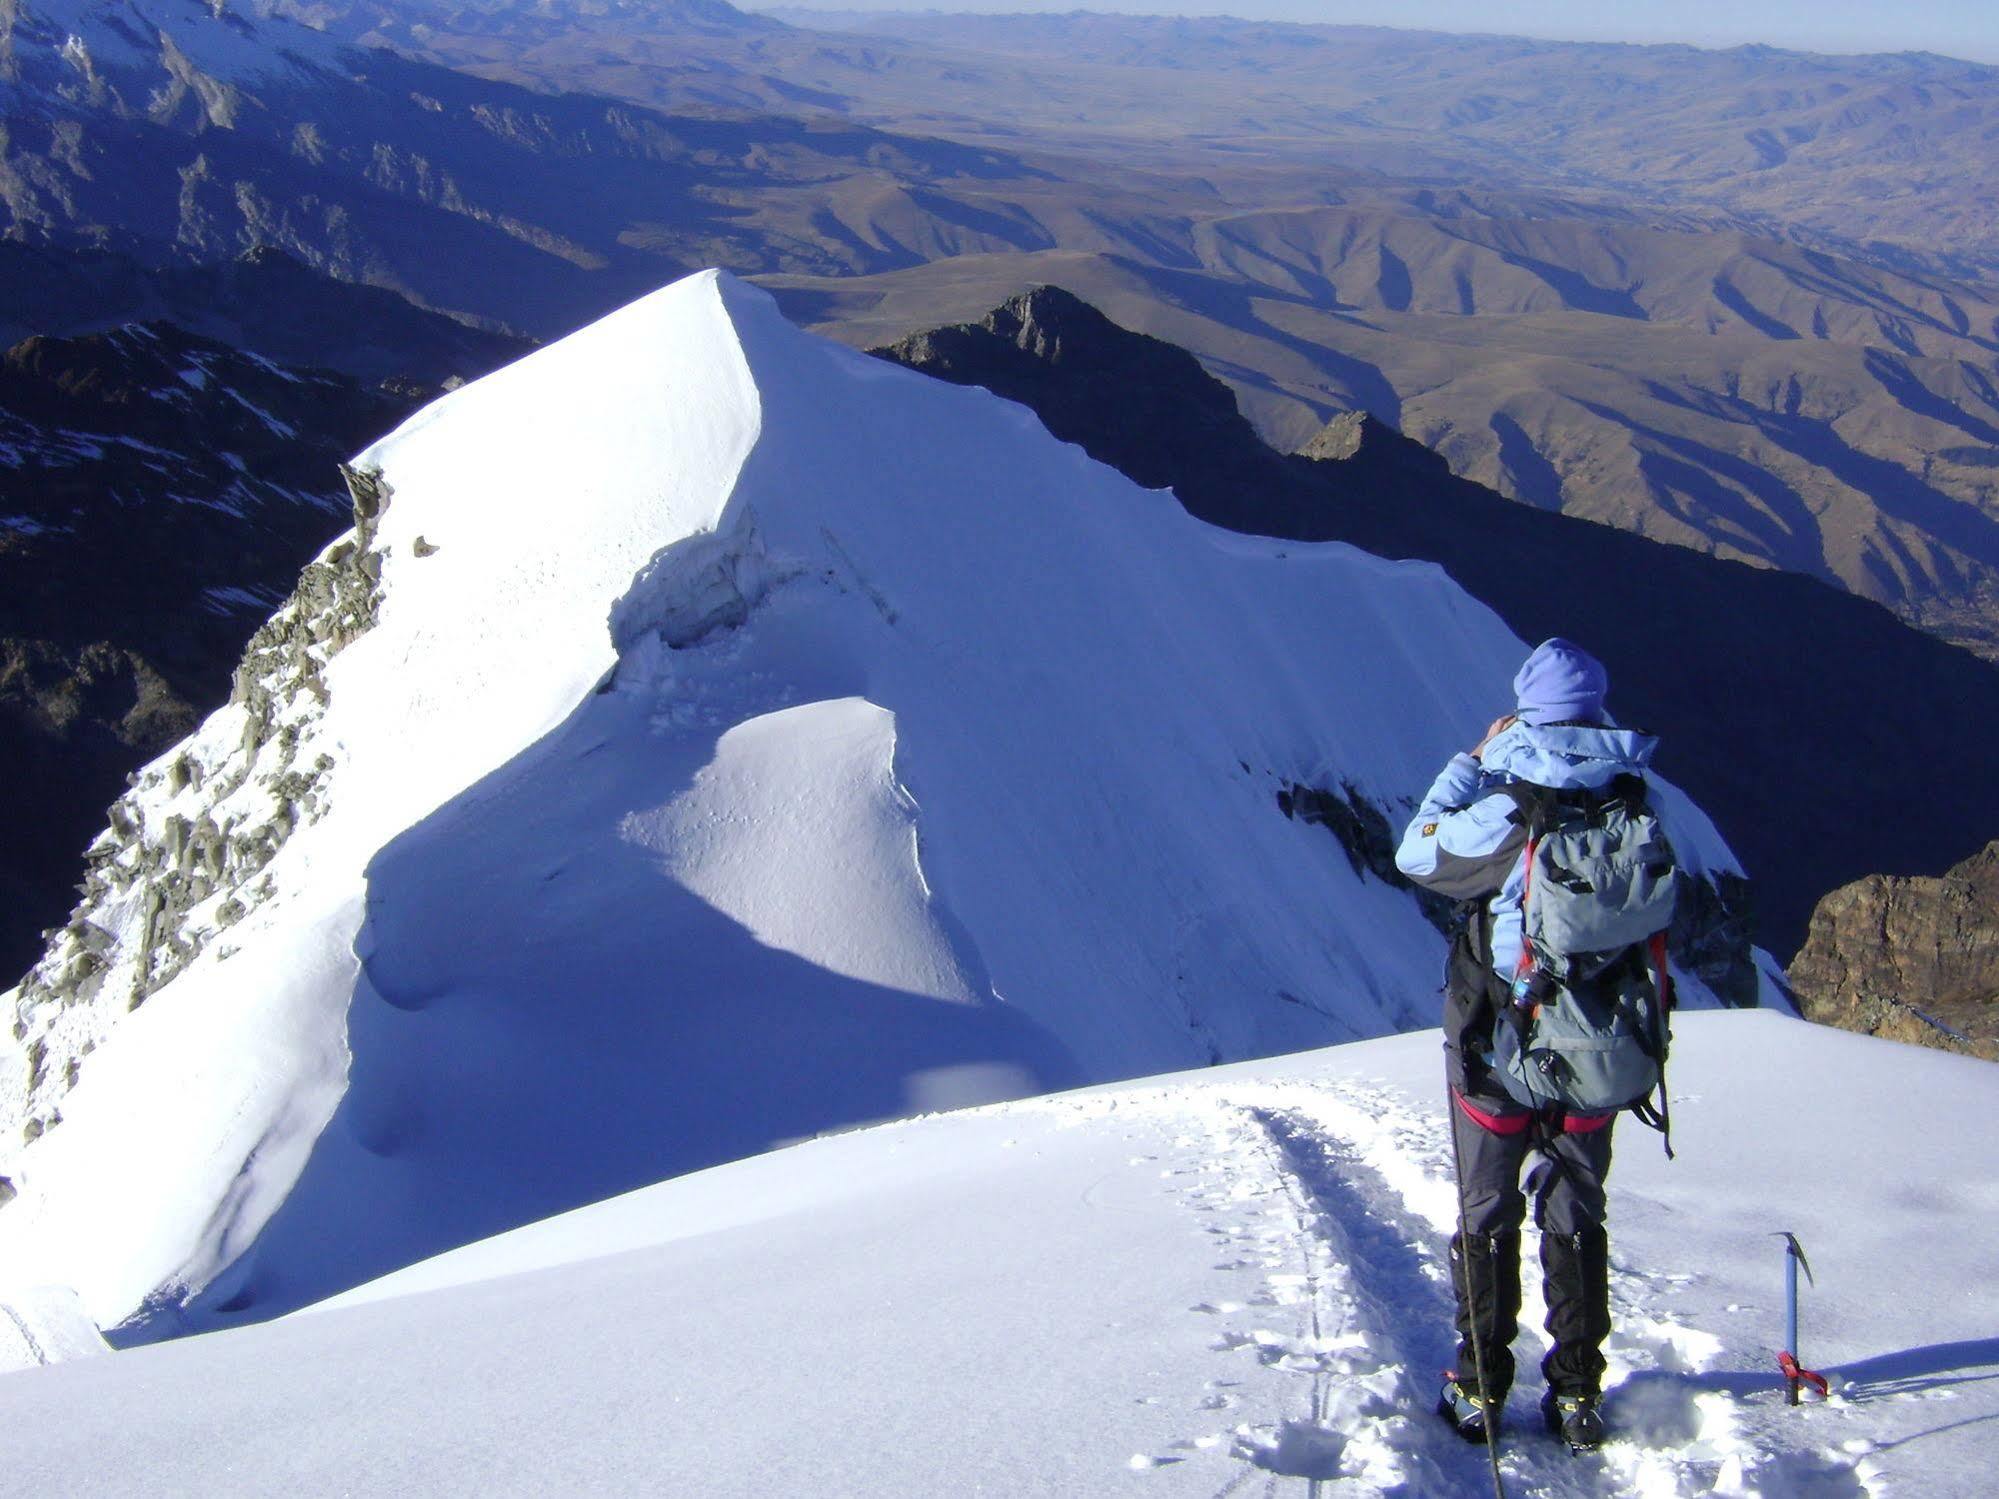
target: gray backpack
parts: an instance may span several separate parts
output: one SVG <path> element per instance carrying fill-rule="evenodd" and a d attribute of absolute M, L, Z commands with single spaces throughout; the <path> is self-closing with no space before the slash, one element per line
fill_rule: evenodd
<path fill-rule="evenodd" d="M 1511 1097 L 1527 1107 L 1597 1114 L 1630 1107 L 1664 1129 L 1664 1068 L 1669 1042 L 1670 983 L 1665 965 L 1665 934 L 1673 917 L 1677 866 L 1671 846 L 1646 800 L 1644 779 L 1628 774 L 1599 790 L 1554 790 L 1524 783 L 1508 784 L 1528 832 L 1521 965 L 1494 1029 L 1493 1074 Z M 1647 1100 L 1658 1090 L 1662 1112 L 1652 1113 Z"/>

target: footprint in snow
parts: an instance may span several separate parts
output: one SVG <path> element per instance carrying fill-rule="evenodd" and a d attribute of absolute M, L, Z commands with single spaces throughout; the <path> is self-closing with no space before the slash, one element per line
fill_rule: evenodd
<path fill-rule="evenodd" d="M 1614 1294 L 1613 1330 L 1606 1349 L 1615 1357 L 1620 1355 L 1636 1370 L 1654 1369 L 1679 1374 L 1694 1374 L 1710 1369 L 1723 1351 L 1722 1341 L 1713 1335 L 1666 1318 L 1651 1317 L 1643 1309 L 1643 1298 L 1630 1295 L 1621 1285 Z"/>
<path fill-rule="evenodd" d="M 1607 1391 L 1603 1406 L 1605 1422 L 1620 1437 L 1652 1448 L 1683 1448 L 1701 1435 L 1704 1418 L 1696 1389 L 1674 1375 L 1641 1371 Z"/>
<path fill-rule="evenodd" d="M 1714 1492 L 1719 1495 L 1754 1495 L 1761 1499 L 1869 1499 L 1873 1492 L 1873 1465 L 1865 1459 L 1857 1465 L 1834 1453 L 1786 1453 L 1770 1456 L 1738 1473 L 1726 1469 L 1718 1478 Z"/>
<path fill-rule="evenodd" d="M 1252 1427 L 1237 1431 L 1234 1455 L 1266 1471 L 1281 1476 L 1319 1480 L 1340 1478 L 1348 1439 L 1345 1433 L 1310 1422 L 1286 1420 L 1273 1427 Z"/>

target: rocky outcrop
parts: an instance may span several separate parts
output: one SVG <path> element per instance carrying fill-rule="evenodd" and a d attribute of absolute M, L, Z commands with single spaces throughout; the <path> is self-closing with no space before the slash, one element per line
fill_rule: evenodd
<path fill-rule="evenodd" d="M 1938 878 L 1871 876 L 1831 892 L 1818 904 L 1808 938 L 1786 975 L 1807 1018 L 1847 1029 L 1999 1061 L 1999 840 Z"/>
<path fill-rule="evenodd" d="M 125 1014 L 136 1008 L 272 894 L 265 868 L 297 829 L 321 818 L 329 807 L 331 758 L 299 749 L 330 699 L 323 668 L 374 623 L 380 602 L 381 555 L 373 548 L 375 527 L 390 495 L 376 474 L 344 470 L 352 496 L 356 527 L 305 568 L 289 601 L 253 636 L 235 675 L 230 702 L 193 736 L 139 772 L 109 812 L 109 825 L 89 848 L 81 901 L 14 994 L 13 1037 L 25 1056 L 25 1098 L 0 1101 L 0 1118 L 18 1113 L 23 1140 L 32 1141 L 60 1120 L 60 1103 L 89 1056 Z"/>
<path fill-rule="evenodd" d="M 1422 463 L 1427 460 L 1433 474 L 1441 478 L 1449 474 L 1449 466 L 1440 455 L 1411 441 L 1366 411 L 1347 411 L 1336 416 L 1296 452 L 1296 456 L 1316 462 L 1351 463 L 1365 453 L 1372 455 L 1388 448 L 1402 448 L 1405 461 Z"/>
<path fill-rule="evenodd" d="M 1396 833 L 1386 811 L 1351 784 L 1343 782 L 1337 791 L 1303 784 L 1285 784 L 1277 794 L 1278 809 L 1288 817 L 1325 827 L 1338 840 L 1356 874 L 1365 873 L 1388 885 L 1409 893 L 1427 920 L 1441 932 L 1451 932 L 1457 903 L 1417 886 L 1395 866 Z"/>

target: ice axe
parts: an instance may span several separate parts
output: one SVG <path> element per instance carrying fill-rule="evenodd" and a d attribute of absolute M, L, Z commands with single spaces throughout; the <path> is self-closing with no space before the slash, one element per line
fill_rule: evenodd
<path fill-rule="evenodd" d="M 1828 1382 L 1822 1374 L 1802 1367 L 1796 1357 L 1798 1342 L 1798 1269 L 1803 1267 L 1808 1283 L 1815 1284 L 1808 1261 L 1795 1235 L 1789 1231 L 1772 1235 L 1786 1240 L 1786 1329 L 1785 1344 L 1777 1359 L 1787 1383 L 1788 1393 L 1787 1403 L 1794 1406 L 1800 1403 L 1801 1385 L 1809 1383 L 1823 1400 L 1829 1396 Z"/>

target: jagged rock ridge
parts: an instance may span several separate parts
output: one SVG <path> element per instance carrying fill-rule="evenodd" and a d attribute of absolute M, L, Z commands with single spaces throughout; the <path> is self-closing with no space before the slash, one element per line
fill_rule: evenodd
<path fill-rule="evenodd" d="M 390 496 L 375 475 L 346 469 L 354 507 L 354 529 L 305 568 L 289 601 L 255 633 L 235 674 L 230 703 L 172 755 L 145 768 L 108 812 L 109 826 L 87 850 L 82 900 L 14 993 L 13 1033 L 28 1057 L 22 1137 L 31 1142 L 60 1120 L 61 1101 L 87 1058 L 125 1015 L 171 981 L 210 944 L 224 935 L 276 891 L 262 871 L 297 829 L 326 815 L 330 755 L 300 752 L 330 698 L 322 670 L 333 657 L 372 626 L 380 600 L 380 556 L 372 549 L 373 534 Z"/>

